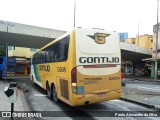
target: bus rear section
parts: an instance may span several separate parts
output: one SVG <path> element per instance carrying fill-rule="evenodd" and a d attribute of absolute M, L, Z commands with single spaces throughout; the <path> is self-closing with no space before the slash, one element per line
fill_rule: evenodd
<path fill-rule="evenodd" d="M 8 77 L 15 76 L 16 70 L 16 59 L 12 57 L 8 57 L 7 70 L 7 75 Z"/>
<path fill-rule="evenodd" d="M 6 77 L 8 77 L 15 76 L 16 66 L 16 59 L 12 57 L 8 57 L 7 68 L 7 72 Z M 0 56 L 0 76 L 1 78 L 5 77 L 5 73 L 6 63 L 6 57 L 4 56 Z"/>
<path fill-rule="evenodd" d="M 2 78 L 3 68 L 3 57 L 0 56 L 0 78 Z"/>
<path fill-rule="evenodd" d="M 121 94 L 121 61 L 120 50 L 120 46 L 117 33 L 115 32 L 106 32 L 108 31 L 94 29 L 90 30 L 86 29 L 81 29 L 81 28 L 75 30 L 75 40 L 76 48 L 75 46 L 76 52 L 76 65 L 72 70 L 71 74 L 72 86 L 73 97 L 72 104 L 73 106 L 80 105 L 91 104 L 120 98 Z"/>

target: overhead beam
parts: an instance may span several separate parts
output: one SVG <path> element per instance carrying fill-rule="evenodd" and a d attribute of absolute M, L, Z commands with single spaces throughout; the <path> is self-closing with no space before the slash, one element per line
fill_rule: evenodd
<path fill-rule="evenodd" d="M 51 41 L 67 32 L 65 31 L 57 30 L 46 28 L 39 27 L 28 25 L 16 23 L 4 21 L 0 20 L 0 43 L 1 45 L 5 45 L 6 41 L 7 38 L 8 42 L 8 45 L 22 47 L 36 48 L 40 48 Z M 9 37 L 6 37 L 7 36 Z"/>
<path fill-rule="evenodd" d="M 152 55 L 152 50 L 144 47 L 139 46 L 132 44 L 121 42 L 120 43 L 121 49 L 124 50 L 133 52 L 138 53 L 149 55 Z"/>

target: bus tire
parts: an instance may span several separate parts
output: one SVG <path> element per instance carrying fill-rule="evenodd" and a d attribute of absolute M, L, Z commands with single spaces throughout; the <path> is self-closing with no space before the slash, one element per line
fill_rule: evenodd
<path fill-rule="evenodd" d="M 52 91 L 53 101 L 57 103 L 59 100 L 57 96 L 57 93 L 56 88 L 53 84 Z"/>
<path fill-rule="evenodd" d="M 31 81 L 34 83 L 33 75 L 32 74 Z"/>
<path fill-rule="evenodd" d="M 47 95 L 50 99 L 51 97 L 51 90 L 49 86 L 49 83 L 47 83 L 46 87 L 47 93 Z"/>

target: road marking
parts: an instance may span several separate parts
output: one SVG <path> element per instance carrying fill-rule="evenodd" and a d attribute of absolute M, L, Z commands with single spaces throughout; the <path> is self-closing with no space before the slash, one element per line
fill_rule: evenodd
<path fill-rule="evenodd" d="M 140 88 L 148 90 L 156 91 L 160 92 L 160 90 L 152 88 L 140 87 L 138 88 Z"/>
<path fill-rule="evenodd" d="M 155 87 L 153 88 L 160 89 L 160 87 Z"/>
<path fill-rule="evenodd" d="M 148 98 L 143 99 L 146 100 L 148 100 Z"/>
<path fill-rule="evenodd" d="M 46 96 L 48 95 L 42 94 L 34 94 L 34 96 Z"/>

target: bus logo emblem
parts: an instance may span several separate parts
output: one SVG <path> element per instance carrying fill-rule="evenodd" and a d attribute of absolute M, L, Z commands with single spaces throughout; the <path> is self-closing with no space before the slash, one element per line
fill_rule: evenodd
<path fill-rule="evenodd" d="M 99 33 L 95 33 L 94 36 L 90 35 L 87 35 L 91 38 L 94 39 L 95 42 L 99 44 L 103 44 L 107 41 L 106 40 L 105 38 L 109 36 L 111 34 Z"/>

